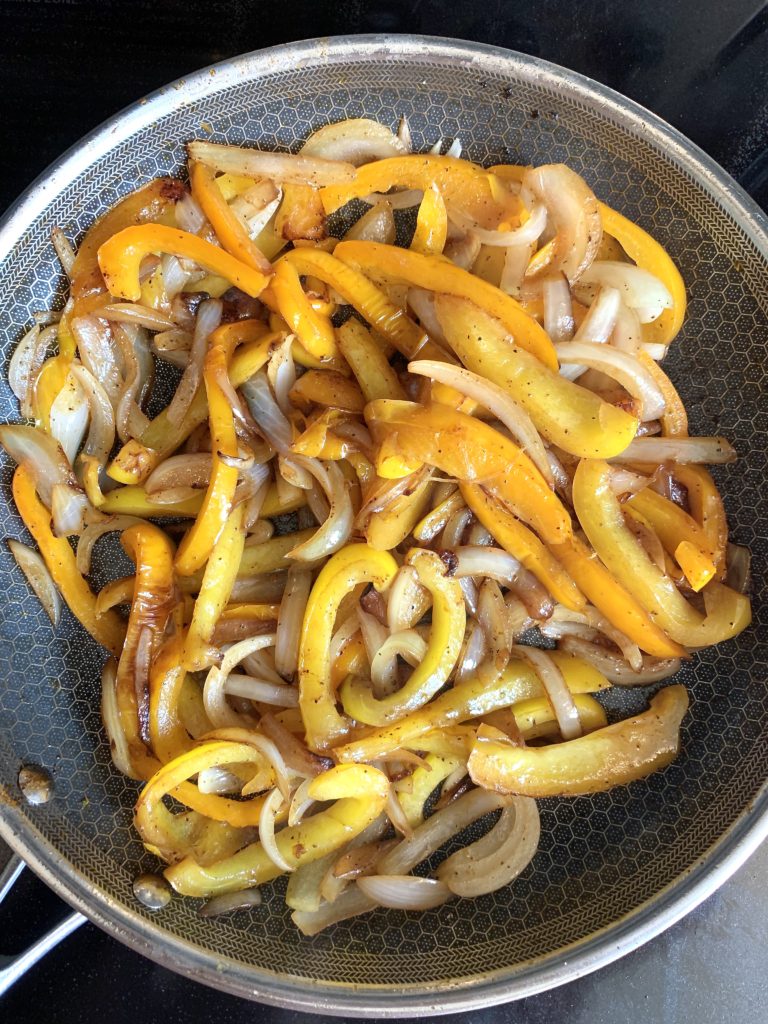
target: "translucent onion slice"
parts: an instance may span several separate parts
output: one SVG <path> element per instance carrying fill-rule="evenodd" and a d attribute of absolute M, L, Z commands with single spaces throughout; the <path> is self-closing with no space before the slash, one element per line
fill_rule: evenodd
<path fill-rule="evenodd" d="M 642 660 L 642 667 L 638 670 L 632 669 L 622 657 L 600 645 L 577 636 L 564 636 L 557 646 L 593 664 L 610 682 L 620 686 L 636 686 L 647 685 L 668 678 L 676 673 L 681 667 L 681 659 L 662 659 L 645 655 Z"/>
<path fill-rule="evenodd" d="M 57 255 L 67 277 L 71 279 L 73 269 L 76 257 L 75 250 L 60 228 L 56 225 L 51 232 L 51 240 Z"/>
<path fill-rule="evenodd" d="M 613 261 L 596 261 L 582 273 L 576 288 L 577 298 L 591 300 L 597 288 L 610 287 L 618 290 L 625 304 L 635 311 L 641 323 L 648 323 L 657 319 L 664 310 L 673 306 L 672 296 L 664 284 L 656 277 L 644 269 L 629 263 Z"/>
<path fill-rule="evenodd" d="M 43 607 L 55 628 L 60 620 L 62 603 L 59 592 L 55 585 L 48 569 L 40 554 L 26 545 L 14 540 L 8 540 L 7 544 L 13 556 Z"/>
<path fill-rule="evenodd" d="M 550 486 L 554 486 L 551 468 L 543 442 L 530 417 L 501 387 L 466 369 L 437 361 L 429 360 L 414 360 L 408 366 L 409 372 L 436 380 L 457 390 L 483 405 L 503 424 L 535 464 Z"/>
<path fill-rule="evenodd" d="M 520 194 L 530 209 L 536 200 L 544 204 L 548 213 L 548 218 L 555 232 L 556 254 L 552 270 L 562 270 L 571 283 L 579 279 L 591 265 L 598 251 L 602 237 L 602 226 L 598 204 L 594 195 L 580 176 L 563 164 L 551 164 L 529 169 L 525 173 Z"/>
<path fill-rule="evenodd" d="M 454 896 L 448 886 L 438 880 L 407 875 L 373 875 L 359 877 L 355 882 L 367 897 L 379 905 L 398 910 L 427 910 L 441 905 Z"/>
<path fill-rule="evenodd" d="M 31 426 L 16 424 L 0 424 L 0 442 L 12 459 L 27 470 L 33 476 L 38 494 L 45 505 L 50 508 L 52 503 L 52 493 L 55 486 L 62 485 L 79 490 L 79 486 L 60 444 L 48 434 Z"/>
<path fill-rule="evenodd" d="M 284 804 L 284 798 L 279 789 L 274 789 L 265 800 L 259 818 L 259 839 L 264 851 L 269 858 L 280 871 L 290 873 L 295 868 L 285 860 L 281 855 L 275 840 L 275 821 Z"/>
<path fill-rule="evenodd" d="M 405 565 L 399 569 L 389 588 L 387 596 L 387 624 L 391 634 L 397 633 L 402 630 L 409 629 L 420 619 L 426 610 L 425 603 L 427 593 L 418 580 L 418 574 L 413 566 Z"/>
<path fill-rule="evenodd" d="M 123 386 L 123 376 L 124 368 L 121 354 L 107 323 L 91 315 L 72 318 L 70 326 L 76 340 L 81 361 L 106 391 L 115 409 Z"/>
<path fill-rule="evenodd" d="M 453 208 L 449 208 L 448 213 L 450 220 L 465 232 L 472 232 L 482 244 L 495 247 L 528 246 L 536 242 L 544 230 L 547 219 L 547 211 L 543 204 L 535 203 L 532 208 L 528 220 L 518 228 L 507 231 L 483 229 L 472 217 L 460 210 Z"/>
<path fill-rule="evenodd" d="M 136 774 L 132 764 L 129 746 L 123 728 L 115 690 L 115 686 L 117 667 L 115 660 L 111 657 L 104 665 L 101 678 L 101 715 L 108 741 L 112 760 L 116 768 L 123 774 L 129 778 L 135 778 Z"/>
<path fill-rule="evenodd" d="M 167 331 L 177 328 L 176 322 L 170 317 L 158 310 L 136 303 L 114 303 L 98 308 L 99 317 L 108 321 L 133 324 L 155 331 Z"/>
<path fill-rule="evenodd" d="M 737 453 L 725 437 L 692 437 L 670 438 L 642 437 L 634 439 L 624 451 L 612 461 L 645 462 L 661 464 L 667 462 L 719 464 L 727 464 L 736 461 Z"/>
<path fill-rule="evenodd" d="M 222 172 L 267 179 L 285 184 L 302 184 L 318 187 L 354 181 L 356 169 L 352 163 L 294 154 L 263 151 L 201 141 L 195 141 L 188 144 L 188 153 L 191 160 L 199 161 Z"/>
<path fill-rule="evenodd" d="M 586 342 L 574 341 L 554 345 L 560 364 L 579 364 L 596 369 L 615 379 L 628 393 L 641 402 L 642 408 L 641 417 L 643 421 L 658 419 L 664 412 L 666 404 L 663 394 L 651 375 L 638 361 L 635 356 L 609 345 Z"/>
<path fill-rule="evenodd" d="M 294 336 L 290 334 L 274 350 L 267 364 L 267 376 L 278 405 L 283 413 L 287 416 L 293 411 L 288 395 L 296 380 L 296 372 L 292 352 Z"/>
<path fill-rule="evenodd" d="M 534 647 L 518 646 L 514 651 L 521 659 L 529 663 L 539 677 L 552 704 L 561 734 L 564 740 L 574 739 L 581 736 L 583 732 L 577 708 L 563 675 L 556 663 L 547 653 Z"/>
<path fill-rule="evenodd" d="M 500 289 L 507 294 L 515 298 L 521 298 L 525 277 L 525 273 L 533 253 L 534 246 L 527 243 L 507 247 L 499 285 Z"/>
<path fill-rule="evenodd" d="M 200 488 L 208 485 L 212 469 L 212 457 L 210 453 L 199 452 L 171 456 L 159 464 L 148 477 L 145 483 L 145 489 L 148 495 L 153 498 L 157 493 L 165 491 L 171 488 L 184 487 L 193 487 Z"/>
<path fill-rule="evenodd" d="M 416 667 L 423 659 L 427 650 L 427 644 L 416 630 L 406 629 L 388 636 L 380 646 L 374 655 L 370 665 L 371 679 L 374 688 L 383 691 L 390 685 L 392 678 L 397 676 L 397 660 L 398 656 L 404 659 L 411 667 Z"/>
<path fill-rule="evenodd" d="M 344 236 L 344 240 L 352 240 L 376 242 L 391 245 L 395 244 L 396 232 L 396 226 L 392 206 L 386 199 L 378 202 L 352 225 Z"/>
<path fill-rule="evenodd" d="M 91 571 L 92 554 L 94 546 L 99 539 L 110 532 L 122 532 L 130 527 L 145 522 L 141 518 L 127 515 L 110 516 L 102 521 L 91 524 L 84 529 L 78 541 L 76 556 L 77 569 L 84 575 L 88 575 Z"/>
<path fill-rule="evenodd" d="M 243 890 L 224 894 L 211 898 L 197 911 L 202 918 L 211 918 L 252 908 L 261 904 L 262 898 L 258 888 L 250 888 Z"/>
<path fill-rule="evenodd" d="M 189 355 L 189 360 L 172 399 L 166 410 L 167 421 L 173 426 L 178 425 L 190 406 L 202 379 L 203 365 L 210 335 L 220 325 L 222 313 L 222 303 L 216 299 L 210 299 L 200 304 L 196 318 L 192 344 Z"/>
<path fill-rule="evenodd" d="M 301 456 L 293 456 L 317 481 L 324 493 L 330 506 L 328 516 L 313 536 L 290 552 L 288 557 L 307 562 L 315 561 L 337 551 L 347 543 L 352 532 L 354 514 L 348 486 L 341 470 L 335 462 L 326 462 Z"/>
<path fill-rule="evenodd" d="M 83 454 L 95 458 L 101 466 L 105 465 L 114 444 L 116 427 L 114 413 L 108 394 L 101 384 L 86 367 L 78 363 L 73 363 L 70 369 L 70 373 L 76 381 L 87 401 L 90 421 L 88 432 L 83 449 Z"/>
<path fill-rule="evenodd" d="M 225 683 L 227 678 L 237 664 L 252 653 L 274 645 L 274 634 L 267 634 L 248 638 L 235 644 L 226 652 L 220 666 L 214 666 L 209 670 L 203 690 L 203 699 L 207 715 L 214 727 L 221 728 L 233 726 L 238 727 L 252 723 L 234 711 L 226 701 Z"/>
<path fill-rule="evenodd" d="M 291 424 L 278 404 L 272 392 L 265 371 L 259 371 L 241 389 L 253 418 L 264 437 L 277 451 L 284 454 L 289 451 L 293 438 Z"/>
<path fill-rule="evenodd" d="M 72 374 L 68 372 L 64 385 L 52 403 L 50 409 L 50 432 L 53 438 L 59 442 L 69 462 L 73 464 L 84 438 L 89 416 L 89 402 L 78 381 Z"/>
<path fill-rule="evenodd" d="M 284 595 L 280 605 L 275 642 L 275 665 L 278 672 L 286 678 L 290 678 L 296 672 L 298 656 L 299 639 L 312 581 L 311 570 L 298 566 L 292 566 L 289 570 Z"/>
<path fill-rule="evenodd" d="M 298 706 L 298 693 L 295 687 L 287 684 L 279 685 L 246 675 L 238 673 L 231 673 L 227 678 L 224 684 L 224 690 L 227 695 L 237 696 L 252 701 L 284 708 Z"/>
<path fill-rule="evenodd" d="M 544 308 L 544 328 L 554 343 L 567 342 L 573 335 L 575 328 L 572 307 L 570 288 L 567 280 L 563 273 L 545 277 L 542 286 L 542 293 Z"/>

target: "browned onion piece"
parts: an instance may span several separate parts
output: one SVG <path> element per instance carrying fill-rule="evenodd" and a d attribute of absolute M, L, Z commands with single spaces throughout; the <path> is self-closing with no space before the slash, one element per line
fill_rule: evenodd
<path fill-rule="evenodd" d="M 749 592 L 751 579 L 751 552 L 747 547 L 729 542 L 727 546 L 727 570 L 725 582 L 730 587 L 740 593 L 745 594 Z"/>
<path fill-rule="evenodd" d="M 663 659 L 644 655 L 642 663 L 642 668 L 638 671 L 633 670 L 620 655 L 601 646 L 576 636 L 564 636 L 558 643 L 558 647 L 591 663 L 612 683 L 623 686 L 647 685 L 668 678 L 676 673 L 681 667 L 681 659 Z"/>
<path fill-rule="evenodd" d="M 643 437 L 634 439 L 622 453 L 610 461 L 644 462 L 653 463 L 676 462 L 683 463 L 729 464 L 737 460 L 737 454 L 728 440 L 723 437 L 690 437 L 670 438 Z"/>
<path fill-rule="evenodd" d="M 212 465 L 212 457 L 210 453 L 186 453 L 167 458 L 154 469 L 145 482 L 145 489 L 150 499 L 154 500 L 155 495 L 172 488 L 185 487 L 201 488 L 207 486 L 210 478 Z"/>
<path fill-rule="evenodd" d="M 377 203 L 368 211 L 360 217 L 344 236 L 344 240 L 351 240 L 377 242 L 390 245 L 395 244 L 396 227 L 391 204 L 385 200 Z"/>
<path fill-rule="evenodd" d="M 115 341 L 107 323 L 91 315 L 73 318 L 70 326 L 77 343 L 80 358 L 85 366 L 102 386 L 108 395 L 111 403 L 115 409 L 123 387 L 122 373 L 124 368 L 119 346 Z"/>
<path fill-rule="evenodd" d="M 48 569 L 40 554 L 26 545 L 14 540 L 8 540 L 7 544 L 13 556 L 43 607 L 55 629 L 60 620 L 62 603 L 61 598 Z"/>
<path fill-rule="evenodd" d="M 298 656 L 299 639 L 312 581 L 311 570 L 293 565 L 289 570 L 284 594 L 281 602 L 276 632 L 275 649 L 275 665 L 278 672 L 288 679 L 296 672 Z"/>
<path fill-rule="evenodd" d="M 201 917 L 208 918 L 216 917 L 242 910 L 250 909 L 261 904 L 262 900 L 260 891 L 254 888 L 223 894 L 210 899 L 197 911 Z"/>
<path fill-rule="evenodd" d="M 269 712 L 261 716 L 259 725 L 260 731 L 275 743 L 280 750 L 287 766 L 297 774 L 309 778 L 314 776 L 329 768 L 331 764 L 329 760 L 312 753 L 301 740 L 287 729 Z"/>
<path fill-rule="evenodd" d="M 286 153 L 270 152 L 193 140 L 187 147 L 190 159 L 201 162 L 219 171 L 257 178 L 266 178 L 279 183 L 303 184 L 317 187 L 354 181 L 356 168 L 350 163 Z"/>
<path fill-rule="evenodd" d="M 192 345 L 190 349 L 189 360 L 172 399 L 167 407 L 166 413 L 169 423 L 174 426 L 178 424 L 189 408 L 202 379 L 203 365 L 210 335 L 221 323 L 222 305 L 219 300 L 209 299 L 202 303 L 199 308 L 195 325 Z"/>
<path fill-rule="evenodd" d="M 88 575 L 91 570 L 92 551 L 96 542 L 103 536 L 111 532 L 121 532 L 130 527 L 144 522 L 139 517 L 125 515 L 108 516 L 102 521 L 91 524 L 84 529 L 78 541 L 76 556 L 77 569 L 84 575 Z"/>

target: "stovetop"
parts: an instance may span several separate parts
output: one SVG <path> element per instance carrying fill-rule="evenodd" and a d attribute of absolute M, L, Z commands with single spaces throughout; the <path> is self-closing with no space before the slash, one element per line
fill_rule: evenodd
<path fill-rule="evenodd" d="M 633 98 L 673 124 L 725 167 L 764 208 L 768 206 L 768 8 L 757 0 L 646 0 L 642 3 L 602 0 L 579 4 L 561 0 L 482 0 L 448 5 L 442 0 L 77 0 L 0 0 L 0 211 L 57 156 L 105 118 L 142 95 L 194 69 L 243 52 L 299 38 L 371 32 L 414 32 L 487 42 L 539 56 L 592 77 Z M 542 995 L 470 1015 L 476 1024 L 583 1024 L 695 1021 L 704 1024 L 740 1019 L 766 1020 L 765 950 L 768 946 L 768 846 L 764 846 L 713 898 L 657 939 L 598 973 Z M 180 1024 L 214 1018 L 218 1024 L 259 1021 L 280 1024 L 311 1024 L 321 1018 L 253 1005 L 214 992 L 173 974 L 125 948 L 88 923 L 17 984 L 0 1004 L 0 1016 L 17 1024 L 102 1021 Z M 65 906 L 27 871 L 0 910 L 0 953 L 17 953 L 65 914 Z"/>

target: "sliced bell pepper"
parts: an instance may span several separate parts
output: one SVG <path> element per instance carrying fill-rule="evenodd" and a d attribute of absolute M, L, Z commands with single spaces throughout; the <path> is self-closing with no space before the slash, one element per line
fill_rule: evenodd
<path fill-rule="evenodd" d="M 333 662 L 331 670 L 331 686 L 334 693 L 348 675 L 362 675 L 368 668 L 369 664 L 365 645 L 359 630 L 343 645 L 339 654 Z"/>
<path fill-rule="evenodd" d="M 372 583 L 379 592 L 388 586 L 398 570 L 397 561 L 387 552 L 377 551 L 363 544 L 352 544 L 337 552 L 325 565 L 314 584 L 306 608 L 302 630 L 298 663 L 299 685 L 299 703 L 305 728 L 307 744 L 313 750 L 323 750 L 349 732 L 350 725 L 337 711 L 331 680 L 330 643 L 339 605 L 347 593 L 360 583 Z"/>
<path fill-rule="evenodd" d="M 96 611 L 96 597 L 77 568 L 75 553 L 66 538 L 56 538 L 51 527 L 51 514 L 37 496 L 34 479 L 28 470 L 18 466 L 14 473 L 12 487 L 15 504 L 23 521 L 36 543 L 54 582 L 72 613 L 91 635 L 116 657 L 120 656 L 125 636 L 125 627 L 119 616 L 113 611 L 107 611 L 99 616 Z"/>
<path fill-rule="evenodd" d="M 284 257 L 277 262 L 270 289 L 277 310 L 297 337 L 303 346 L 312 356 L 322 362 L 339 356 L 333 327 L 329 316 L 314 309 L 312 303 L 302 288 L 299 272 L 294 265 Z"/>
<path fill-rule="evenodd" d="M 687 647 L 703 647 L 731 638 L 748 626 L 751 620 L 750 602 L 747 597 L 713 581 L 704 589 L 705 605 L 709 597 L 708 613 L 703 615 L 690 605 L 677 588 L 672 579 L 660 570 L 625 523 L 620 505 L 610 486 L 611 468 L 606 462 L 581 460 L 573 480 L 573 503 L 580 523 L 596 552 L 610 573 L 632 593 L 640 604 L 671 639 Z M 609 609 L 606 614 L 614 621 Z"/>
<path fill-rule="evenodd" d="M 492 720 L 495 714 L 511 714 L 514 719 L 514 728 L 518 731 L 525 742 L 542 738 L 556 738 L 560 736 L 560 728 L 554 708 L 548 697 L 534 697 L 516 702 L 508 708 L 483 717 L 483 725 L 494 725 Z M 573 694 L 573 700 L 578 714 L 582 732 L 586 734 L 607 726 L 607 718 L 602 705 L 588 694 Z"/>
<path fill-rule="evenodd" d="M 397 722 L 383 727 L 363 731 L 343 745 L 336 746 L 332 752 L 335 759 L 342 763 L 371 761 L 401 747 L 420 750 L 422 738 L 429 732 L 485 715 L 499 708 L 508 707 L 528 698 L 546 696 L 546 692 L 533 668 L 519 659 L 512 658 L 499 678 L 489 686 L 484 675 L 480 673 L 460 682 L 428 704 Z M 609 683 L 601 673 L 585 661 L 560 651 L 550 652 L 561 672 L 572 694 L 596 692 L 609 687 Z"/>
<path fill-rule="evenodd" d="M 445 406 L 435 405 L 427 407 L 408 402 L 377 400 L 366 407 L 366 419 L 377 443 L 387 442 L 390 447 L 408 458 L 429 464 L 462 482 L 481 482 L 494 492 L 516 515 L 533 526 L 548 543 L 556 543 L 571 535 L 571 523 L 568 513 L 528 456 L 509 439 L 484 422 Z M 387 471 L 378 461 L 376 466 L 380 475 L 385 475 Z"/>
<path fill-rule="evenodd" d="M 430 187 L 424 191 L 423 197 L 418 209 L 416 226 L 410 246 L 412 251 L 429 256 L 441 255 L 446 243 L 448 224 L 446 206 L 441 193 L 436 184 L 432 183 Z"/>
<path fill-rule="evenodd" d="M 676 266 L 662 246 L 651 236 L 636 224 L 603 203 L 598 203 L 604 231 L 616 239 L 633 262 L 661 280 L 673 297 L 672 308 L 665 309 L 659 318 L 651 323 L 643 325 L 644 341 L 669 345 L 676 337 L 683 323 L 686 310 L 686 295 L 684 282 Z"/>
<path fill-rule="evenodd" d="M 716 574 L 716 568 L 710 557 L 702 548 L 690 541 L 682 540 L 673 553 L 676 561 L 694 591 L 699 592 Z"/>
<path fill-rule="evenodd" d="M 325 211 L 318 190 L 308 185 L 299 185 L 285 184 L 283 188 L 283 198 L 276 215 L 274 229 L 279 236 L 289 241 L 301 240 L 322 241 L 326 238 Z"/>
<path fill-rule="evenodd" d="M 414 473 L 414 484 L 403 494 L 398 497 L 385 508 L 371 514 L 368 519 L 363 531 L 369 545 L 378 550 L 391 550 L 397 547 L 411 532 L 426 510 L 434 487 L 430 473 L 424 467 Z"/>
<path fill-rule="evenodd" d="M 208 270 L 224 277 L 251 297 L 258 297 L 270 280 L 267 276 L 243 263 L 220 248 L 192 234 L 179 229 L 155 224 L 144 224 L 123 229 L 102 243 L 98 251 L 98 262 L 108 289 L 116 298 L 137 301 L 141 294 L 139 274 L 142 259 L 153 253 L 169 253 L 181 258 L 191 260 Z"/>
<path fill-rule="evenodd" d="M 132 515 L 144 517 L 193 517 L 198 514 L 202 505 L 204 495 L 202 491 L 196 496 L 172 503 L 162 504 L 151 503 L 143 486 L 129 486 L 117 487 L 106 493 L 103 504 L 99 507 L 101 512 L 111 515 Z"/>
<path fill-rule="evenodd" d="M 332 370 L 318 370 L 310 369 L 299 377 L 289 394 L 291 403 L 308 411 L 313 404 L 351 412 L 362 413 L 366 400 L 356 382 Z"/>
<path fill-rule="evenodd" d="M 190 183 L 192 194 L 210 223 L 219 241 L 225 250 L 238 260 L 262 274 L 269 274 L 271 270 L 270 262 L 258 248 L 245 229 L 243 225 L 228 204 L 218 185 L 214 170 L 201 162 L 190 162 Z"/>
<path fill-rule="evenodd" d="M 166 764 L 193 747 L 193 742 L 184 726 L 179 713 L 180 694 L 186 680 L 187 674 L 182 662 L 185 639 L 184 633 L 180 631 L 166 640 L 160 649 L 150 669 L 149 692 L 150 703 L 149 712 L 149 736 L 151 750 L 160 763 Z"/>
<path fill-rule="evenodd" d="M 315 534 L 316 530 L 313 526 L 293 533 L 274 536 L 264 542 L 247 546 L 243 552 L 238 572 L 238 577 L 242 578 L 274 571 L 280 569 L 288 569 L 292 563 L 288 557 L 289 552 L 304 543 Z"/>
<path fill-rule="evenodd" d="M 520 523 L 501 503 L 497 501 L 479 484 L 463 483 L 461 487 L 461 495 L 476 517 L 502 547 L 516 558 L 546 587 L 554 599 L 572 610 L 581 611 L 587 602 L 574 582 L 562 566 L 535 534 Z"/>
<path fill-rule="evenodd" d="M 424 656 L 405 684 L 393 694 L 379 698 L 375 697 L 369 685 L 358 679 L 347 679 L 341 688 L 340 694 L 344 710 L 354 720 L 370 725 L 381 726 L 398 720 L 426 704 L 446 682 L 456 663 L 464 639 L 466 617 L 463 593 L 458 581 L 449 577 L 445 565 L 436 553 L 422 549 L 415 549 L 408 554 L 405 564 L 414 566 L 420 583 L 432 596 L 432 621 L 428 646 Z"/>
<path fill-rule="evenodd" d="M 674 471 L 675 478 L 686 487 L 689 505 L 692 515 L 701 526 L 708 541 L 708 547 L 715 563 L 719 580 L 725 575 L 728 535 L 728 527 L 723 502 L 711 474 L 704 467 L 691 464 L 676 464 Z"/>
<path fill-rule="evenodd" d="M 410 827 L 415 828 L 423 822 L 426 802 L 437 786 L 450 776 L 465 761 L 462 757 L 429 753 L 425 758 L 425 764 L 416 768 L 410 777 L 412 785 L 410 791 L 398 793 L 398 799 Z"/>
<path fill-rule="evenodd" d="M 405 400 L 406 396 L 396 374 L 379 345 L 375 342 L 370 333 L 358 320 L 351 318 L 337 330 L 337 342 L 342 354 L 350 366 L 367 402 L 380 398 Z"/>
<path fill-rule="evenodd" d="M 716 569 L 705 533 L 699 524 L 678 505 L 648 487 L 627 499 L 625 505 L 638 511 L 650 525 L 669 554 L 676 558 L 680 566 L 693 589 L 698 591 L 716 575 Z M 682 560 L 677 559 L 680 550 Z"/>
<path fill-rule="evenodd" d="M 333 428 L 342 424 L 360 421 L 339 409 L 329 408 L 316 417 L 312 422 L 292 443 L 291 450 L 296 453 L 310 457 L 336 461 L 347 458 L 355 451 L 356 445 L 352 440 L 338 435 Z"/>
<path fill-rule="evenodd" d="M 358 168 L 354 182 L 320 188 L 320 195 L 326 214 L 332 213 L 354 198 L 362 198 L 373 192 L 388 192 L 391 188 L 428 190 L 434 184 L 440 191 L 446 203 L 469 215 L 483 227 L 494 228 L 518 208 L 516 197 L 509 195 L 498 196 L 493 187 L 492 176 L 481 167 L 464 160 L 429 154 L 414 154 L 373 161 Z"/>
<path fill-rule="evenodd" d="M 639 420 L 620 409 L 607 403 L 594 393 L 562 377 L 510 341 L 503 326 L 494 318 L 468 302 L 452 296 L 439 296 L 436 301 L 436 311 L 448 342 L 466 367 L 504 388 L 527 412 L 542 435 L 569 453 L 583 457 L 611 457 L 624 451 L 636 434 Z"/>
<path fill-rule="evenodd" d="M 66 383 L 69 372 L 71 357 L 61 353 L 47 359 L 43 364 L 34 381 L 34 390 L 33 407 L 36 424 L 46 432 L 50 432 L 50 414 L 52 405 Z"/>
<path fill-rule="evenodd" d="M 317 801 L 335 801 L 332 806 L 292 827 L 285 828 L 276 834 L 275 841 L 280 854 L 292 868 L 314 861 L 345 844 L 375 820 L 383 810 L 389 793 L 389 781 L 386 775 L 373 767 L 362 765 L 346 765 L 335 767 L 313 779 L 308 788 L 308 797 Z M 282 872 L 268 856 L 261 843 L 254 843 L 230 857 L 204 868 L 189 857 L 165 871 L 166 878 L 177 891 L 185 895 L 208 896 L 259 885 L 278 876 Z"/>
<path fill-rule="evenodd" d="M 237 576 L 244 548 L 245 535 L 244 522 L 244 505 L 240 504 L 230 513 L 224 526 L 212 549 L 206 565 L 199 593 L 195 602 L 192 620 L 189 626 L 183 656 L 184 667 L 189 671 L 199 671 L 209 666 L 213 659 L 210 648 L 217 622 L 229 599 Z"/>
<path fill-rule="evenodd" d="M 551 340 L 541 326 L 525 312 L 516 301 L 505 293 L 442 257 L 428 256 L 393 246 L 372 242 L 347 241 L 339 244 L 334 253 L 336 258 L 364 273 L 372 272 L 401 283 L 464 299 L 474 304 L 488 315 L 497 318 L 518 345 L 555 373 L 559 366 Z M 414 357 L 408 352 L 404 352 L 410 358 Z"/>
<path fill-rule="evenodd" d="M 481 726 L 468 763 L 469 775 L 475 783 L 493 791 L 538 797 L 565 796 L 602 792 L 643 777 L 669 764 L 677 756 L 680 740 L 680 725 L 688 707 L 688 698 L 684 686 L 674 685 L 665 688 L 652 698 L 649 710 L 633 718 L 610 725 L 584 736 L 565 742 L 535 747 L 516 746 L 508 742 L 504 734 L 487 726 Z"/>

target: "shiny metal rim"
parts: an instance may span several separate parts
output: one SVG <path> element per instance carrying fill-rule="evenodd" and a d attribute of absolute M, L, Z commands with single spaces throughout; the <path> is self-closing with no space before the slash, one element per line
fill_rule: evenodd
<path fill-rule="evenodd" d="M 456 981 L 394 989 L 389 986 L 350 987 L 342 984 L 310 983 L 221 960 L 203 948 L 184 942 L 158 925 L 151 924 L 86 883 L 75 867 L 61 862 L 51 844 L 12 806 L 0 807 L 0 834 L 58 894 L 119 940 L 177 972 L 236 995 L 294 1009 L 352 1016 L 401 1017 L 416 1013 L 458 1012 L 529 996 L 588 974 L 628 953 L 669 927 L 709 896 L 746 860 L 768 833 L 768 786 L 744 814 L 686 873 L 639 908 L 588 938 L 522 967 L 484 973 Z M 102 153 L 143 126 L 181 106 L 198 101 L 238 81 L 302 65 L 391 55 L 416 60 L 460 62 L 473 70 L 507 73 L 556 85 L 570 94 L 599 102 L 608 119 L 635 129 L 641 127 L 680 167 L 715 193 L 718 201 L 768 259 L 768 220 L 755 204 L 714 161 L 659 118 L 604 86 L 538 59 L 493 47 L 438 38 L 385 35 L 306 41 L 252 53 L 215 66 L 215 77 L 207 67 L 162 89 L 115 116 L 61 157 L 9 210 L 0 226 L 0 251 L 7 251 L 58 190 Z"/>

